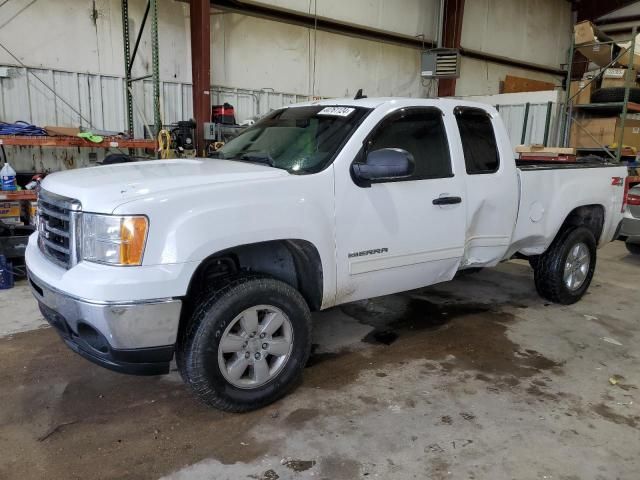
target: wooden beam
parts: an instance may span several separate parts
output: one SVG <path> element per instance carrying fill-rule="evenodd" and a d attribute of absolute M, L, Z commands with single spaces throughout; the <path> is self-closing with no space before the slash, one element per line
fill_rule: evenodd
<path fill-rule="evenodd" d="M 442 29 L 443 29 L 443 47 L 450 48 L 460 48 L 461 44 L 461 39 L 464 11 L 465 0 L 445 0 L 444 5 L 444 13 Z M 455 95 L 456 79 L 440 79 L 438 83 L 438 96 L 443 97 Z"/>
<path fill-rule="evenodd" d="M 521 77 L 506 75 L 502 91 L 499 93 L 510 93 L 533 92 L 554 90 L 556 86 L 554 83 L 542 81 Z"/>

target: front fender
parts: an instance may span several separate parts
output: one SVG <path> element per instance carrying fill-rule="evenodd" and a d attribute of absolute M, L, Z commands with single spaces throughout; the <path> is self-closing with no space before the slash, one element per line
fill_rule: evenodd
<path fill-rule="evenodd" d="M 316 247 L 322 263 L 325 298 L 335 292 L 333 167 L 313 175 L 294 175 L 248 182 L 199 187 L 178 192 L 172 191 L 163 196 L 148 197 L 118 206 L 113 213 L 120 214 L 146 214 L 151 221 L 142 265 L 166 265 L 180 263 L 192 264 L 194 272 L 197 265 L 212 254 L 238 246 L 274 240 L 295 239 L 308 241 Z"/>

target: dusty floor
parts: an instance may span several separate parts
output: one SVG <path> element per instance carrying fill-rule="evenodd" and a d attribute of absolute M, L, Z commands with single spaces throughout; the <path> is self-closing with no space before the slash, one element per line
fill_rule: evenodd
<path fill-rule="evenodd" d="M 531 271 L 525 263 L 515 262 L 425 290 L 353 304 L 315 315 L 316 348 L 301 385 L 287 398 L 261 411 L 240 415 L 208 410 L 191 397 L 175 372 L 166 377 L 144 378 L 119 375 L 92 365 L 66 349 L 52 330 L 44 327 L 24 285 L 0 294 L 0 479 L 68 479 L 72 478 L 269 479 L 441 478 L 498 479 L 638 479 L 640 468 L 640 407 L 637 399 L 640 382 L 639 312 L 640 258 L 632 258 L 619 242 L 600 251 L 600 260 L 590 294 L 571 308 L 547 304 L 535 295 Z"/>

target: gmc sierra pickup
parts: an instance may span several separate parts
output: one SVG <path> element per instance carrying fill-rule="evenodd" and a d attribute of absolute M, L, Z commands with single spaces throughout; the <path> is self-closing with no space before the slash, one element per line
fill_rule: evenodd
<path fill-rule="evenodd" d="M 536 290 L 547 300 L 568 305 L 579 300 L 588 288 L 594 272 L 597 247 L 613 240 L 621 222 L 626 168 L 609 164 L 519 165 L 497 111 L 489 106 L 452 99 L 372 99 L 318 101 L 275 110 L 224 146 L 215 158 L 163 160 L 121 164 L 54 173 L 44 179 L 39 196 L 39 230 L 31 236 L 26 255 L 31 287 L 45 318 L 56 328 L 68 346 L 91 361 L 117 371 L 136 374 L 166 374 L 174 356 L 183 379 L 206 404 L 235 412 L 259 408 L 283 396 L 301 375 L 311 348 L 311 311 L 451 280 L 459 270 L 492 266 L 515 257 L 528 258 L 533 268 Z"/>

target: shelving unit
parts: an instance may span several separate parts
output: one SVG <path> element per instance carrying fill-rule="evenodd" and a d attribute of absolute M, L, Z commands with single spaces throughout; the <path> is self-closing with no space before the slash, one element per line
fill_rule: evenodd
<path fill-rule="evenodd" d="M 623 147 L 624 129 L 628 113 L 640 113 L 640 104 L 629 101 L 630 90 L 633 84 L 629 76 L 625 74 L 625 89 L 624 100 L 620 102 L 579 104 L 573 105 L 572 101 L 589 85 L 603 76 L 607 68 L 614 67 L 625 54 L 629 56 L 630 63 L 629 68 L 634 68 L 635 41 L 637 33 L 637 26 L 633 26 L 631 38 L 627 40 L 608 40 L 589 43 L 582 43 L 576 46 L 573 36 L 569 53 L 566 86 L 565 117 L 565 125 L 563 139 L 563 145 L 568 147 L 572 122 L 581 129 L 601 147 L 576 147 L 578 152 L 595 154 L 603 153 L 612 160 L 619 163 L 623 157 L 633 152 Z M 585 85 L 571 96 L 570 87 L 572 78 L 574 55 L 577 48 L 587 47 L 597 45 L 611 45 L 626 41 L 630 42 L 630 47 L 626 49 L 621 49 L 620 53 L 605 66 L 600 68 L 597 74 L 591 79 L 585 80 Z M 596 110 L 614 110 L 616 114 L 620 114 L 621 123 L 615 149 L 603 145 L 580 124 L 580 119 L 576 113 L 583 116 L 593 115 Z M 602 32 L 596 32 L 603 36 Z"/>
<path fill-rule="evenodd" d="M 96 143 L 77 137 L 51 136 L 0 136 L 0 145 L 11 146 L 52 147 L 58 147 L 62 148 L 67 147 L 96 148 L 128 148 L 151 149 L 156 149 L 157 143 L 155 139 L 126 139 L 118 137 L 105 137 L 102 142 Z"/>

